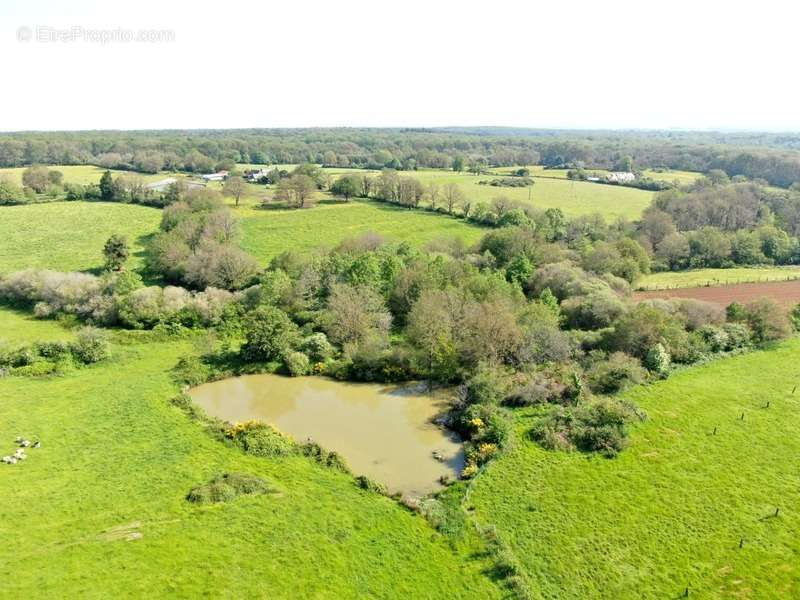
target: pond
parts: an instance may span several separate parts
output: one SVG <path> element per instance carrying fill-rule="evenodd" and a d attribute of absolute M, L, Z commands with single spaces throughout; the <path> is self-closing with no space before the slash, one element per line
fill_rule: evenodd
<path fill-rule="evenodd" d="M 201 385 L 189 391 L 194 401 L 210 415 L 232 423 L 253 420 L 265 421 L 300 442 L 310 439 L 342 455 L 354 473 L 364 475 L 385 485 L 391 491 L 410 496 L 421 496 L 440 488 L 439 478 L 446 475 L 454 479 L 464 466 L 463 450 L 456 435 L 432 423 L 432 419 L 447 407 L 448 393 L 441 391 L 429 392 L 423 383 L 398 385 L 347 383 L 320 377 L 288 377 L 266 374 L 242 376 Z"/>

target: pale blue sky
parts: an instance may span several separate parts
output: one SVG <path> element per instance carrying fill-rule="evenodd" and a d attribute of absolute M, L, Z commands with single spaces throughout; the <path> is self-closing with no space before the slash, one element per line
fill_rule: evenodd
<path fill-rule="evenodd" d="M 4 0 L 0 5 L 0 45 L 4 83 L 0 101 L 0 129 L 190 128 L 209 127 L 499 125 L 588 128 L 701 128 L 800 130 L 795 36 L 800 10 L 784 0 L 752 3 L 608 1 L 551 2 L 419 0 L 388 2 L 352 0 L 291 2 L 176 2 L 145 0 L 130 2 Z M 153 29 L 174 31 L 174 42 L 36 41 L 37 29 L 100 31 Z M 17 41 L 27 31 L 34 39 Z"/>

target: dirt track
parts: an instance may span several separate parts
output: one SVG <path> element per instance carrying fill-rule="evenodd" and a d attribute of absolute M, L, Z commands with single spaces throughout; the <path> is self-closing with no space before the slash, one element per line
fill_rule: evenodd
<path fill-rule="evenodd" d="M 703 287 L 682 288 L 678 289 L 638 292 L 633 294 L 634 300 L 642 300 L 652 298 L 690 298 L 727 305 L 734 301 L 744 303 L 762 297 L 771 297 L 786 306 L 792 306 L 800 302 L 800 280 L 795 281 L 759 283 L 748 283 Z"/>

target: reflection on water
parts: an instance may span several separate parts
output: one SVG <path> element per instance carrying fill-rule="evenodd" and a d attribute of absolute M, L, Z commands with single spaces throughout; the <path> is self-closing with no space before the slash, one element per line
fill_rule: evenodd
<path fill-rule="evenodd" d="M 455 476 L 463 467 L 464 460 L 461 446 L 453 435 L 432 424 L 431 419 L 446 407 L 446 395 L 428 392 L 423 384 L 403 385 L 361 384 L 345 383 L 319 377 L 291 378 L 267 374 L 244 376 L 201 385 L 190 392 L 195 402 L 210 415 L 233 423 L 254 419 L 269 423 L 301 442 L 309 438 L 326 448 L 341 453 L 355 474 L 365 475 L 386 485 L 390 491 L 417 497 L 439 488 L 438 480 L 442 475 Z M 441 461 L 434 458 L 434 452 L 441 457 Z"/>

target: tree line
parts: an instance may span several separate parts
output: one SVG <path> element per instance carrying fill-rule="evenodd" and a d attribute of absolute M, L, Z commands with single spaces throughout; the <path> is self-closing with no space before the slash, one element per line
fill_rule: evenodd
<path fill-rule="evenodd" d="M 40 133 L 32 132 L 0 134 L 0 166 L 11 167 L 38 164 L 94 164 L 108 168 L 154 173 L 161 171 L 205 172 L 239 163 L 278 164 L 319 163 L 327 166 L 406 170 L 422 167 L 480 171 L 485 167 L 537 164 L 554 167 L 614 169 L 626 164 L 628 157 L 637 168 L 666 168 L 704 172 L 720 168 L 729 174 L 763 179 L 774 185 L 785 187 L 800 181 L 800 143 L 797 136 L 770 134 L 737 134 L 690 132 L 585 132 L 520 130 L 496 128 L 467 129 L 340 129 L 242 130 L 59 132 Z"/>

